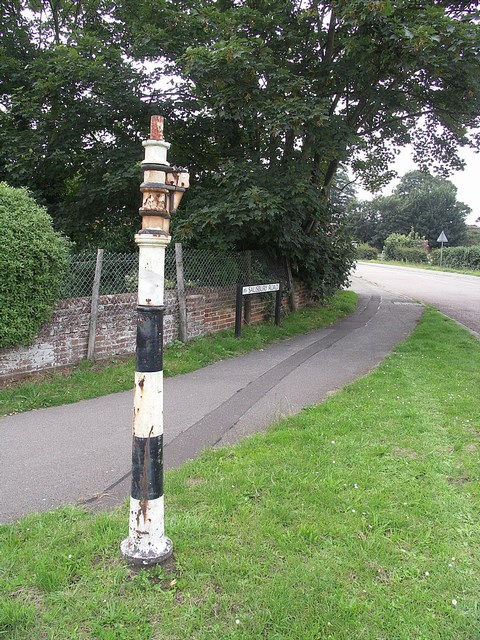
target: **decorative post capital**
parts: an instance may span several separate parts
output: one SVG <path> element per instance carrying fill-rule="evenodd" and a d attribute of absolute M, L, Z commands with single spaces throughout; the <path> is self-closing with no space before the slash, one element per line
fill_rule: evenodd
<path fill-rule="evenodd" d="M 189 173 L 184 170 L 178 170 L 167 163 L 167 154 L 170 144 L 164 140 L 164 118 L 160 116 L 151 116 L 150 139 L 143 142 L 145 153 L 145 158 L 141 165 L 144 170 L 144 180 L 140 188 L 143 195 L 142 200 L 142 206 L 139 211 L 142 217 L 142 230 L 156 232 L 170 239 L 170 217 L 177 209 L 185 190 L 189 185 Z"/>

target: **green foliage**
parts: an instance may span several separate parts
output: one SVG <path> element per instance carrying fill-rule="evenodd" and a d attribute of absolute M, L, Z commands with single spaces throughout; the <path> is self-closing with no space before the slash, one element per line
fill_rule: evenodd
<path fill-rule="evenodd" d="M 142 100 L 146 91 L 145 76 L 127 59 L 117 41 L 109 15 L 111 2 L 73 3 L 31 3 L 16 1 L 18 10 L 10 15 L 5 29 L 6 45 L 1 49 L 0 80 L 2 84 L 0 99 L 0 178 L 14 186 L 28 186 L 39 203 L 46 206 L 56 228 L 67 234 L 79 248 L 102 246 L 111 250 L 133 249 L 133 233 L 138 228 L 139 186 L 141 175 L 139 165 L 142 155 L 141 141 L 146 135 L 151 107 Z"/>
<path fill-rule="evenodd" d="M 480 270 L 480 245 L 475 246 L 453 247 L 444 247 L 442 253 L 439 248 L 431 252 L 431 260 L 432 264 L 453 268 L 465 268 L 475 270 Z"/>
<path fill-rule="evenodd" d="M 332 227 L 331 235 L 320 236 L 316 238 L 316 248 L 309 265 L 311 270 L 302 273 L 301 264 L 298 265 L 297 270 L 302 278 L 319 298 L 330 298 L 335 292 L 348 284 L 350 272 L 355 260 L 355 252 L 350 238 L 341 227 L 337 229 Z"/>
<path fill-rule="evenodd" d="M 242 275 L 241 261 L 235 255 L 224 253 L 219 253 L 215 254 L 204 252 L 189 251 L 184 254 L 184 276 L 186 286 L 226 286 L 233 285 L 241 281 Z"/>
<path fill-rule="evenodd" d="M 385 241 L 383 253 L 385 260 L 392 260 L 407 261 L 404 256 L 409 255 L 408 253 L 404 253 L 404 249 L 413 249 L 414 251 L 409 254 L 413 257 L 417 256 L 416 262 L 423 262 L 427 260 L 417 258 L 422 250 L 426 256 L 425 245 L 425 238 L 421 237 L 412 227 L 408 235 L 395 233 L 388 236 Z"/>
<path fill-rule="evenodd" d="M 360 243 L 373 245 L 378 249 L 382 249 L 386 236 L 383 232 L 382 218 L 383 200 L 380 196 L 370 201 L 354 201 L 350 203 L 347 209 L 346 228 L 355 240 Z"/>
<path fill-rule="evenodd" d="M 213 176 L 210 187 L 198 191 L 189 205 L 179 212 L 174 224 L 175 233 L 183 242 L 197 247 L 221 250 L 232 248 L 241 250 L 262 248 L 277 258 L 288 257 L 295 273 L 321 297 L 328 297 L 337 289 L 346 283 L 354 257 L 353 247 L 343 228 L 341 217 L 334 208 L 321 198 L 318 188 L 302 175 L 292 171 L 288 174 L 262 166 L 253 166 L 249 163 L 230 162 L 223 166 L 223 173 Z"/>
<path fill-rule="evenodd" d="M 99 294 L 104 295 L 119 294 L 137 290 L 138 285 L 138 255 L 134 253 L 123 254 L 105 251 L 103 256 Z M 62 298 L 91 296 L 96 268 L 97 258 L 97 252 L 82 251 L 71 255 L 69 260 L 68 271 L 64 280 L 62 291 Z"/>
<path fill-rule="evenodd" d="M 356 246 L 355 250 L 356 254 L 356 258 L 359 260 L 376 260 L 378 257 L 378 252 L 377 248 L 365 243 L 361 243 Z"/>
<path fill-rule="evenodd" d="M 465 45 L 477 47 L 478 29 L 461 25 L 444 9 L 429 1 L 421 7 L 388 3 L 366 7 L 357 1 L 337 4 L 307 2 L 299 5 L 285 0 L 264 3 L 194 2 L 190 36 L 178 61 L 180 73 L 189 79 L 198 107 L 198 125 L 209 135 L 198 174 L 205 181 L 188 195 L 189 204 L 177 229 L 181 237 L 197 242 L 220 242 L 236 248 L 253 248 L 262 243 L 280 256 L 290 256 L 296 272 L 324 294 L 343 281 L 351 259 L 338 218 L 347 204 L 342 201 L 340 210 L 330 205 L 337 200 L 335 177 L 342 163 L 348 161 L 369 186 L 379 187 L 389 178 L 388 165 L 393 158 L 392 146 L 416 141 L 423 157 L 435 164 L 457 165 L 454 148 L 458 142 L 466 143 L 465 130 L 457 124 L 471 122 L 478 116 L 439 79 L 449 77 L 458 62 L 437 43 L 447 44 L 471 59 L 473 67 L 463 68 L 462 81 L 471 87 L 471 98 L 479 92 L 471 52 Z M 415 128 L 415 118 L 425 112 L 425 120 Z M 220 176 L 213 189 L 211 174 L 215 172 Z M 455 126 L 444 113 L 448 112 L 455 116 Z M 145 35 L 145 27 L 138 25 L 139 32 Z M 164 27 L 156 42 L 166 35 Z"/>
<path fill-rule="evenodd" d="M 467 227 L 467 238 L 465 244 L 469 246 L 474 245 L 480 245 L 480 227 L 475 225 L 471 225 Z"/>
<path fill-rule="evenodd" d="M 478 117 L 478 26 L 467 20 L 474 7 L 463 7 L 465 20 L 456 20 L 456 3 L 437 4 L 430 0 L 418 6 L 407 3 L 378 3 L 373 6 L 351 0 L 334 6 L 327 2 L 294 3 L 288 0 L 254 3 L 233 3 L 187 0 L 185 4 L 192 12 L 183 12 L 175 42 L 180 72 L 189 79 L 201 109 L 198 120 L 208 117 L 211 134 L 208 148 L 215 149 L 212 160 L 233 157 L 284 163 L 301 155 L 320 185 L 329 186 L 340 161 L 348 159 L 367 184 L 379 187 L 389 178 L 388 165 L 395 155 L 388 143 L 401 147 L 407 142 L 413 142 L 425 164 L 459 166 L 454 146 L 468 143 L 464 126 L 472 126 Z M 138 22 L 138 39 L 148 36 L 150 46 L 164 47 L 164 40 L 173 41 L 160 13 L 156 19 L 159 30 L 155 40 L 151 30 Z M 425 119 L 415 122 L 422 113 Z"/>
<path fill-rule="evenodd" d="M 167 139 L 172 142 L 171 159 L 192 169 L 194 187 L 185 196 L 192 220 L 185 220 L 181 232 L 199 247 L 211 239 L 213 246 L 231 249 L 255 248 L 268 236 L 267 247 L 280 257 L 292 255 L 292 266 L 315 281 L 320 292 L 343 280 L 351 260 L 338 217 L 345 208 L 345 193 L 335 192 L 336 173 L 347 161 L 366 185 L 378 189 L 392 177 L 388 167 L 397 149 L 411 142 L 423 167 L 455 169 L 461 166 L 456 147 L 479 144 L 468 132 L 480 124 L 479 29 L 474 3 L 424 1 L 419 6 L 409 2 L 328 2 L 184 0 L 179 5 L 170 2 L 94 0 L 86 3 L 3 1 L 0 77 L 0 177 L 15 185 L 28 185 L 54 218 L 56 227 L 65 231 L 81 248 L 98 246 L 117 251 L 128 251 L 138 223 L 141 141 L 147 134 L 148 116 L 155 112 L 167 115 Z M 409 232 L 410 222 L 405 229 L 390 229 L 378 239 L 358 237 L 379 246 L 391 231 Z M 172 75 L 172 87 L 165 89 L 165 77 Z M 227 183 L 216 190 L 214 176 Z M 213 223 L 198 221 L 199 211 Z M 293 199 L 292 181 L 296 182 L 298 197 Z M 247 182 L 246 166 L 255 177 Z M 149 61 L 148 75 L 140 63 Z M 154 88 L 161 77 L 163 90 Z"/>
<path fill-rule="evenodd" d="M 428 240 L 431 247 L 435 245 L 440 232 L 444 230 L 452 246 L 463 243 L 466 237 L 466 227 L 465 218 L 471 211 L 469 207 L 456 199 L 457 190 L 453 183 L 444 178 L 433 176 L 423 171 L 414 171 L 408 173 L 403 177 L 395 191 L 402 205 L 399 213 L 404 225 L 409 224 Z"/>
<path fill-rule="evenodd" d="M 415 247 L 397 247 L 395 251 L 395 260 L 410 263 L 415 263 L 419 264 L 428 262 L 428 254 L 424 249 L 420 249 Z"/>
<path fill-rule="evenodd" d="M 53 230 L 51 219 L 44 208 L 40 207 L 26 190 L 13 188 L 4 183 L 0 183 L 0 230 L 2 237 L 0 252 L 0 272 L 2 276 L 0 283 L 0 347 L 5 347 L 28 343 L 34 338 L 40 325 L 49 319 L 53 305 L 59 294 L 68 259 L 69 245 L 66 239 Z"/>
<path fill-rule="evenodd" d="M 435 246 L 440 232 L 444 230 L 451 245 L 461 244 L 465 241 L 467 228 L 465 219 L 471 209 L 456 199 L 456 187 L 447 179 L 430 175 L 427 171 L 413 171 L 404 175 L 392 195 L 350 205 L 348 217 L 348 229 L 358 240 L 371 243 L 380 248 L 391 233 L 407 234 L 412 226 L 428 240 L 430 247 Z"/>

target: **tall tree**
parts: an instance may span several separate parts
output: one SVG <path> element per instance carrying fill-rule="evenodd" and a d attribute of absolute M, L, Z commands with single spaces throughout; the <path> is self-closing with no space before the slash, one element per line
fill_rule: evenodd
<path fill-rule="evenodd" d="M 8 16 L 7 28 L 2 27 L 2 61 L 0 65 L 1 93 L 0 177 L 14 184 L 29 184 L 39 193 L 59 225 L 76 237 L 93 236 L 137 218 L 135 161 L 139 157 L 148 114 L 154 109 L 170 116 L 173 159 L 192 168 L 195 186 L 189 191 L 177 230 L 185 239 L 238 246 L 266 245 L 278 253 L 289 254 L 297 266 L 308 264 L 309 273 L 321 272 L 326 255 L 338 264 L 340 247 L 347 247 L 341 233 L 341 212 L 330 204 L 330 195 L 340 163 L 349 163 L 368 187 L 379 187 L 391 177 L 387 167 L 396 147 L 412 142 L 425 166 L 449 169 L 461 166 L 455 147 L 479 142 L 467 132 L 480 124 L 479 28 L 477 1 L 413 0 L 217 0 L 85 0 L 75 3 L 65 0 L 0 0 Z M 152 90 L 135 61 L 149 61 L 149 83 L 171 73 L 178 76 L 171 101 L 164 91 Z"/>
<path fill-rule="evenodd" d="M 112 15 L 113 2 L 94 0 L 83 2 L 54 1 L 26 2 L 19 0 L 1 0 L 3 14 L 7 19 L 2 26 L 0 76 L 0 179 L 14 186 L 27 186 L 41 203 L 46 205 L 58 228 L 66 233 L 82 248 L 94 237 L 96 242 L 119 244 L 133 236 L 133 213 L 138 207 L 139 162 L 142 155 L 141 141 L 145 136 L 151 106 L 143 100 L 150 92 L 144 74 L 136 70 L 117 43 Z"/>
<path fill-rule="evenodd" d="M 465 242 L 467 228 L 465 220 L 470 211 L 469 207 L 456 199 L 457 190 L 451 181 L 420 171 L 413 171 L 404 175 L 392 195 L 385 197 L 378 197 L 373 200 L 359 203 L 352 207 L 349 214 L 348 228 L 358 240 L 371 243 L 380 248 L 388 236 L 393 233 L 408 234 L 413 227 L 417 233 L 428 240 L 431 247 L 436 247 L 438 236 L 442 230 L 446 233 L 450 246 L 460 245 Z"/>
<path fill-rule="evenodd" d="M 346 223 L 348 232 L 352 234 L 353 238 L 358 241 L 372 245 L 381 250 L 387 237 L 392 233 L 407 233 L 410 231 L 409 222 L 402 219 L 402 214 L 401 201 L 396 197 L 389 197 L 379 196 L 369 201 L 356 201 L 351 203 L 347 211 L 347 219 Z"/>
<path fill-rule="evenodd" d="M 173 7 L 163 0 L 156 3 L 138 1 L 132 13 L 131 3 L 121 3 L 119 11 L 128 11 L 130 34 L 136 53 L 154 60 L 156 52 L 176 59 L 178 73 L 187 80 L 192 102 L 187 116 L 204 139 L 205 154 L 192 162 L 200 189 L 192 189 L 178 226 L 179 233 L 210 243 L 217 238 L 239 245 L 269 243 L 282 252 L 288 251 L 298 265 L 316 252 L 326 251 L 325 241 L 339 225 L 338 214 L 329 207 L 329 194 L 341 162 L 349 163 L 368 187 L 378 188 L 391 178 L 388 166 L 397 148 L 413 142 L 422 164 L 444 170 L 462 166 L 456 151 L 457 145 L 478 143 L 467 131 L 480 123 L 479 27 L 477 2 L 382 0 L 373 3 L 362 0 L 183 0 Z"/>
<path fill-rule="evenodd" d="M 444 178 L 433 176 L 426 172 L 414 171 L 406 174 L 401 180 L 395 192 L 401 202 L 402 219 L 408 222 L 417 232 L 428 240 L 431 247 L 436 246 L 439 235 L 442 230 L 446 233 L 450 246 L 460 245 L 465 242 L 467 226 L 465 220 L 471 209 L 462 202 L 457 201 L 457 190 L 451 181 Z"/>

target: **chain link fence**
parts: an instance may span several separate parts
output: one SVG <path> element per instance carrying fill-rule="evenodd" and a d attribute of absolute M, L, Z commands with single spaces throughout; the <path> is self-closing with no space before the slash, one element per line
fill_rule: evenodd
<path fill-rule="evenodd" d="M 252 285 L 280 281 L 284 287 L 287 282 L 286 265 L 280 264 L 268 257 L 266 253 L 259 251 L 249 251 L 238 253 L 213 253 L 205 251 L 183 248 L 183 268 L 185 289 L 232 286 L 238 283 Z M 136 293 L 138 285 L 138 253 L 127 254 L 104 252 L 101 267 L 99 295 L 130 293 Z M 91 297 L 97 262 L 97 252 L 85 252 L 71 256 L 68 272 L 65 276 L 62 292 L 62 298 L 81 297 Z M 175 246 L 171 245 L 166 249 L 165 262 L 165 289 L 175 289 L 177 285 L 177 276 Z"/>

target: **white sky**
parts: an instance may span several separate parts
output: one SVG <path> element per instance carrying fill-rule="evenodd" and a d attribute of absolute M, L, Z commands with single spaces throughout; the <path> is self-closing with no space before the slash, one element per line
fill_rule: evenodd
<path fill-rule="evenodd" d="M 466 219 L 467 224 L 475 224 L 476 219 L 480 217 L 480 154 L 470 149 L 465 149 L 460 152 L 460 156 L 465 160 L 466 165 L 464 170 L 455 172 L 448 178 L 458 189 L 457 196 L 457 200 L 466 204 L 472 209 L 472 212 Z M 412 154 L 410 149 L 407 148 L 398 155 L 393 167 L 401 178 L 405 173 L 417 169 L 412 159 Z M 389 184 L 382 192 L 383 195 L 389 195 L 400 180 L 396 179 Z M 360 189 L 358 195 L 360 199 L 371 199 L 373 194 Z"/>

